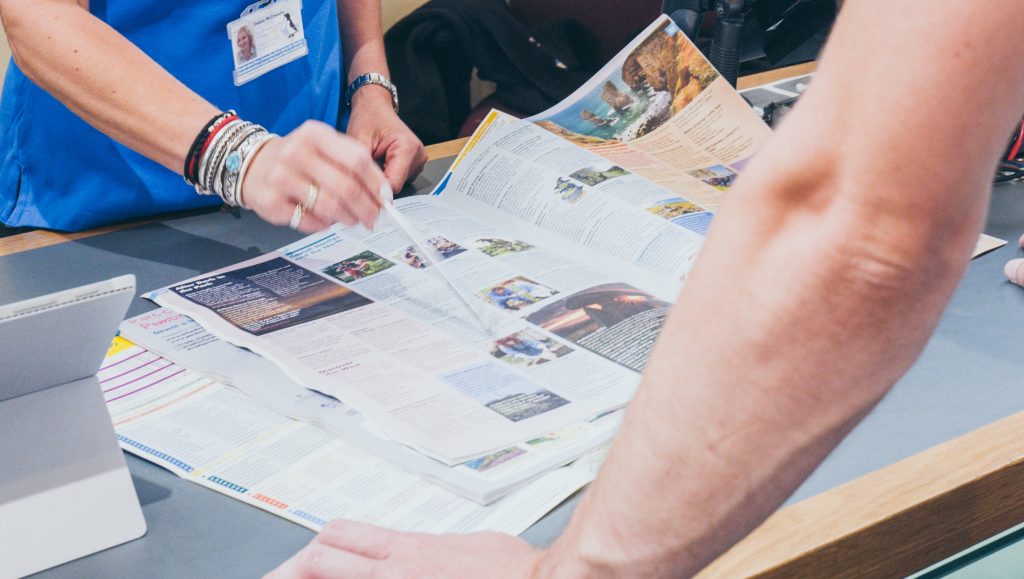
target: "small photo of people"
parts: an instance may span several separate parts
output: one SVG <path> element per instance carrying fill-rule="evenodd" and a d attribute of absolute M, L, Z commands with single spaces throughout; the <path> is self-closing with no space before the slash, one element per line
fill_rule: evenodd
<path fill-rule="evenodd" d="M 410 245 L 397 254 L 397 259 L 403 263 L 417 269 L 426 269 L 429 265 L 423 258 L 415 247 Z"/>
<path fill-rule="evenodd" d="M 705 168 L 692 170 L 687 172 L 692 176 L 702 180 L 704 182 L 720 190 L 726 190 L 731 186 L 737 175 L 734 171 L 727 167 L 722 165 L 717 165 Z"/>
<path fill-rule="evenodd" d="M 530 367 L 537 366 L 555 360 L 572 352 L 572 348 L 538 332 L 527 329 L 515 333 L 497 340 L 493 342 L 490 351 L 492 356 L 509 364 Z"/>
<path fill-rule="evenodd" d="M 686 214 L 704 211 L 704 209 L 697 205 L 681 198 L 675 198 L 659 204 L 655 206 L 647 208 L 647 211 L 665 219 L 671 220 Z"/>
<path fill-rule="evenodd" d="M 251 60 L 256 57 L 256 48 L 253 34 L 249 26 L 243 25 L 238 30 L 235 35 L 235 44 L 237 48 L 236 54 L 238 63 L 243 63 Z"/>
<path fill-rule="evenodd" d="M 491 257 L 497 257 L 505 254 L 525 251 L 536 248 L 534 246 L 522 241 L 499 238 L 481 238 L 472 242 L 473 247 L 478 250 Z"/>
<path fill-rule="evenodd" d="M 477 294 L 486 302 L 507 311 L 518 311 L 559 293 L 558 291 L 521 276 L 518 276 L 485 289 Z"/>
<path fill-rule="evenodd" d="M 570 174 L 571 177 L 589 186 L 595 186 L 607 180 L 622 176 L 629 175 L 629 172 L 616 164 L 606 169 L 600 170 L 594 167 L 587 167 Z"/>
<path fill-rule="evenodd" d="M 530 322 L 573 343 L 578 343 L 585 338 L 652 310 L 667 310 L 670 304 L 626 284 L 613 283 L 595 286 L 550 303 L 525 318 Z"/>
<path fill-rule="evenodd" d="M 428 244 L 436 250 L 442 259 L 447 259 L 460 254 L 466 251 L 465 248 L 441 236 L 436 236 L 427 240 Z"/>
<path fill-rule="evenodd" d="M 563 178 L 559 177 L 554 188 L 555 194 L 561 198 L 561 200 L 571 204 L 576 204 L 585 196 L 586 192 L 582 186 L 570 179 Z"/>
<path fill-rule="evenodd" d="M 367 277 L 390 268 L 396 264 L 370 251 L 365 251 L 327 267 L 322 271 L 346 283 Z"/>

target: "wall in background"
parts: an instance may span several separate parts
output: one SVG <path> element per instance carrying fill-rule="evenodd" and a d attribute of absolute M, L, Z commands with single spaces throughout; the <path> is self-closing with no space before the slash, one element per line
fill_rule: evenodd
<path fill-rule="evenodd" d="M 2 85 L 3 80 L 11 55 L 6 36 L 1 26 L 0 29 L 0 85 Z"/>
<path fill-rule="evenodd" d="M 406 15 L 426 2 L 426 0 L 383 0 L 382 5 L 382 18 L 383 30 L 386 31 L 396 22 Z"/>

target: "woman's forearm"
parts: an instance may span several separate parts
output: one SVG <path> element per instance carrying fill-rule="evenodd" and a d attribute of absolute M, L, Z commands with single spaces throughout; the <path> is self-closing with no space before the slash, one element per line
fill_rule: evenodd
<path fill-rule="evenodd" d="M 28 77 L 91 125 L 115 140 L 180 174 L 189 145 L 207 120 L 217 113 L 217 109 L 177 80 L 123 36 L 72 0 L 0 0 L 0 11 L 16 63 Z"/>
<path fill-rule="evenodd" d="M 379 0 L 342 0 L 337 3 L 339 22 L 343 46 L 344 64 L 347 77 L 346 85 L 360 75 L 370 72 L 376 72 L 389 76 L 383 41 L 381 18 L 381 5 Z M 391 99 L 390 93 L 386 88 L 375 85 L 367 85 L 356 92 L 352 99 L 354 104 L 364 100 L 378 101 L 390 107 Z"/>

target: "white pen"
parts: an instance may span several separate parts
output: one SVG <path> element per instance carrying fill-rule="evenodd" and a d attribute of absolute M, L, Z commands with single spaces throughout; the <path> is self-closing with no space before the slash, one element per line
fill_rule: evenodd
<path fill-rule="evenodd" d="M 415 229 L 406 221 L 404 217 L 393 205 L 394 196 L 389 184 L 386 182 L 381 185 L 380 194 L 384 211 L 392 220 L 398 229 L 412 242 L 413 246 L 431 268 L 436 271 L 452 290 L 462 303 L 474 316 L 489 335 L 494 335 L 494 331 L 488 319 L 479 312 L 470 300 L 451 279 L 440 265 L 440 261 L 434 259 L 432 253 L 422 246 L 414 234 Z"/>

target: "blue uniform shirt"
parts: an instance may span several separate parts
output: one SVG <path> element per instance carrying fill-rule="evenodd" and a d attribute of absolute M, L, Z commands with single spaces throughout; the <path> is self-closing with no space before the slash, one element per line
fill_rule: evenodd
<path fill-rule="evenodd" d="M 220 204 L 217 196 L 200 196 L 184 182 L 181 176 L 117 143 L 90 126 L 31 81 L 12 63 L 6 77 L 0 109 L 0 222 L 12 227 L 27 226 L 73 231 L 158 213 Z M 214 1 L 91 0 L 90 11 L 126 37 L 181 82 L 220 109 L 235 109 L 241 118 L 261 124 L 274 133 L 285 134 L 308 119 L 316 119 L 342 127 L 346 118 L 338 122 L 342 76 L 341 47 L 335 1 L 331 0 L 303 0 L 302 16 L 310 53 L 237 88 L 232 81 L 234 47 L 225 27 L 251 2 Z"/>

